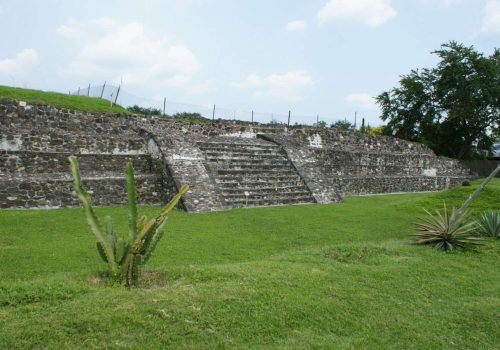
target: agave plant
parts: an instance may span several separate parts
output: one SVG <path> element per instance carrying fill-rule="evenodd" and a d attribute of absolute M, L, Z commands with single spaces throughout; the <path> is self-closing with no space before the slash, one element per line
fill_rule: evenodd
<path fill-rule="evenodd" d="M 149 219 L 144 215 L 138 218 L 135 183 L 134 178 L 134 171 L 131 163 L 127 163 L 125 172 L 128 197 L 129 221 L 128 237 L 119 236 L 115 231 L 112 220 L 109 216 L 105 218 L 104 227 L 94 212 L 88 192 L 82 186 L 78 164 L 76 157 L 69 157 L 73 179 L 74 190 L 83 204 L 87 221 L 96 239 L 97 249 L 101 257 L 108 265 L 113 279 L 127 286 L 137 286 L 139 279 L 140 267 L 147 262 L 163 234 L 168 217 L 168 213 L 174 208 L 182 196 L 188 189 L 188 185 L 183 185 L 179 191 L 165 207 L 154 218 Z"/>
<path fill-rule="evenodd" d="M 452 250 L 456 248 L 460 248 L 464 249 L 472 245 L 476 245 L 480 243 L 481 239 L 472 235 L 477 228 L 475 222 L 467 221 L 468 215 L 467 211 L 457 211 L 454 207 L 449 215 L 445 202 L 444 204 L 443 214 L 437 208 L 434 215 L 424 209 L 428 215 L 417 224 L 418 232 L 413 235 L 416 244 L 432 245 L 434 248 L 444 250 Z"/>
<path fill-rule="evenodd" d="M 491 210 L 485 212 L 479 217 L 478 222 L 479 228 L 481 233 L 486 236 L 495 237 L 500 238 L 500 212 Z"/>

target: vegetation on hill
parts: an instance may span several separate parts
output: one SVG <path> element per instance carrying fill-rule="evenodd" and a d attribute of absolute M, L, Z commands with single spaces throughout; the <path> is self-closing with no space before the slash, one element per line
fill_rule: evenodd
<path fill-rule="evenodd" d="M 108 100 L 92 97 L 65 94 L 54 92 L 50 92 L 12 87 L 4 86 L 0 86 L 0 99 L 4 98 L 35 103 L 51 105 L 55 107 L 86 111 L 102 111 L 107 112 L 130 113 L 145 115 L 152 115 L 161 116 L 163 112 L 159 109 L 142 107 L 136 105 L 126 108 L 116 105 L 111 106 Z M 209 120 L 203 117 L 198 113 L 181 112 L 167 117 L 171 117 L 178 121 L 196 123 L 200 124 L 209 122 Z"/>
<path fill-rule="evenodd" d="M 142 107 L 137 105 L 133 105 L 133 106 L 126 107 L 128 111 L 135 114 L 138 114 L 150 116 L 160 116 L 163 114 L 161 110 L 157 108 L 152 107 L 146 108 L 148 107 Z"/>
<path fill-rule="evenodd" d="M 111 107 L 110 101 L 103 99 L 92 97 L 73 95 L 52 92 L 4 86 L 0 86 L 0 99 L 5 98 L 23 101 L 36 104 L 47 104 L 55 107 L 86 111 L 124 112 L 128 112 L 124 108 L 118 105 L 114 105 Z"/>
<path fill-rule="evenodd" d="M 181 112 L 183 113 L 177 113 L 171 116 L 176 120 L 181 121 L 192 122 L 190 123 L 204 124 L 210 122 L 210 120 L 206 118 L 204 118 L 201 114 L 197 113 Z"/>
<path fill-rule="evenodd" d="M 169 229 L 149 262 L 153 269 L 144 274 L 143 288 L 127 290 L 107 285 L 100 276 L 106 265 L 97 259 L 94 237 L 89 235 L 82 208 L 53 210 L 0 210 L 0 260 L 2 264 L 0 286 L 0 339 L 3 348 L 164 348 L 187 349 L 226 348 L 443 349 L 494 349 L 500 342 L 498 311 L 500 307 L 500 247 L 496 238 L 487 238 L 482 246 L 472 251 L 447 253 L 410 244 L 409 233 L 414 232 L 416 216 L 424 215 L 423 207 L 430 209 L 441 205 L 444 199 L 449 206 L 459 206 L 481 181 L 475 181 L 469 186 L 436 193 L 420 193 L 346 198 L 343 204 L 282 206 L 196 214 L 173 211 Z M 470 205 L 474 216 L 486 209 L 500 210 L 500 180 L 494 179 Z M 98 216 L 124 217 L 117 224 L 117 230 L 127 231 L 127 207 L 96 208 Z M 153 214 L 158 207 L 139 207 L 139 213 Z"/>
<path fill-rule="evenodd" d="M 377 100 L 382 110 L 382 119 L 389 122 L 383 131 L 388 135 L 392 135 L 408 140 L 422 142 L 429 146 L 436 154 L 461 159 L 473 158 L 481 155 L 483 149 L 490 149 L 500 128 L 500 49 L 496 49 L 489 57 L 473 49 L 453 41 L 441 46 L 440 50 L 434 52 L 440 60 L 436 67 L 429 69 L 413 70 L 410 74 L 402 76 L 398 86 L 379 95 Z"/>

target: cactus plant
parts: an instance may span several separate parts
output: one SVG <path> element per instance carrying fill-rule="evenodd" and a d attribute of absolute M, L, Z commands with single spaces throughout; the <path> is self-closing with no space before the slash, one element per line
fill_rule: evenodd
<path fill-rule="evenodd" d="M 495 237 L 500 238 L 500 211 L 489 210 L 485 212 L 479 217 L 478 222 L 479 228 L 481 233 L 485 236 Z"/>
<path fill-rule="evenodd" d="M 77 158 L 70 155 L 69 160 L 73 177 L 73 186 L 76 193 L 83 205 L 87 222 L 96 239 L 97 250 L 102 259 L 108 264 L 112 278 L 128 287 L 137 286 L 139 279 L 140 267 L 147 262 L 163 234 L 168 214 L 176 205 L 182 196 L 189 189 L 188 185 L 183 185 L 178 192 L 166 206 L 162 208 L 155 218 L 150 219 L 143 215 L 138 218 L 134 172 L 131 162 L 127 163 L 125 173 L 128 198 L 129 221 L 128 236 L 124 238 L 116 234 L 111 217 L 105 217 L 105 226 L 102 225 L 93 208 L 89 194 L 82 186 Z"/>
<path fill-rule="evenodd" d="M 458 211 L 453 207 L 451 214 L 449 213 L 445 203 L 444 203 L 443 215 L 439 210 L 435 209 L 436 216 L 424 209 L 428 215 L 416 224 L 418 228 L 418 232 L 412 235 L 416 244 L 430 245 L 437 249 L 444 250 L 452 250 L 456 248 L 465 249 L 474 245 L 480 244 L 481 239 L 473 235 L 476 229 L 476 223 L 467 221 L 468 215 L 467 211 Z"/>

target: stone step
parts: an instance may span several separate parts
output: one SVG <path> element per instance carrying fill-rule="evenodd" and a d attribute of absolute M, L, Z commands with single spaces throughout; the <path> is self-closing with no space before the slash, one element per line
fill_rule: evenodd
<path fill-rule="evenodd" d="M 208 149 L 250 149 L 273 150 L 279 150 L 280 146 L 272 143 L 262 142 L 257 142 L 253 141 L 253 142 L 244 143 L 234 142 L 197 142 L 197 146 L 201 149 L 207 150 Z M 255 138 L 251 140 L 256 140 Z"/>
<path fill-rule="evenodd" d="M 90 153 L 136 153 L 138 154 L 147 152 L 145 140 L 135 135 L 130 135 L 110 136 L 102 137 L 91 134 L 69 134 L 56 132 L 48 133 L 27 133 L 5 134 L 2 144 L 2 150 L 8 150 L 50 152 Z"/>
<path fill-rule="evenodd" d="M 73 191 L 72 179 L 66 177 L 60 178 L 49 173 L 48 177 L 28 177 L 4 178 L 0 179 L 0 208 L 17 208 L 82 206 Z M 103 205 L 126 204 L 127 200 L 125 180 L 123 173 L 121 176 L 95 178 L 95 177 L 82 176 L 82 183 L 89 193 L 94 205 Z M 155 175 L 138 175 L 135 180 L 138 198 L 138 202 L 144 204 L 158 204 L 163 203 L 165 190 L 162 181 Z"/>
<path fill-rule="evenodd" d="M 5 181 L 18 180 L 21 182 L 26 181 L 31 182 L 33 181 L 38 182 L 47 181 L 72 182 L 72 175 L 70 171 L 66 172 L 43 173 L 31 174 L 25 174 L 21 173 L 11 174 L 7 174 L 0 179 Z M 119 180 L 125 180 L 125 172 L 98 172 L 86 171 L 81 174 L 81 180 L 85 179 L 89 181 L 99 181 L 104 179 Z M 158 178 L 158 174 L 134 174 L 134 179 L 153 179 Z"/>
<path fill-rule="evenodd" d="M 218 158 L 222 159 L 245 158 L 266 159 L 270 159 L 285 158 L 284 155 L 278 152 L 266 152 L 262 153 L 256 152 L 249 152 L 227 151 L 208 151 L 204 152 L 207 158 Z"/>
<path fill-rule="evenodd" d="M 251 187 L 250 186 L 246 187 L 222 187 L 222 193 L 227 194 L 241 194 L 244 196 L 245 192 L 248 192 L 249 194 L 258 193 L 273 193 L 271 192 L 283 193 L 302 192 L 307 190 L 303 183 L 295 185 L 285 184 L 286 185 L 280 184 L 280 186 L 270 186 L 273 184 L 268 184 L 266 183 L 259 186 Z"/>
<path fill-rule="evenodd" d="M 304 182 L 299 178 L 292 180 L 288 179 L 285 181 L 248 181 L 248 179 L 245 181 L 224 181 L 216 180 L 217 183 L 222 190 L 229 190 L 233 189 L 238 190 L 243 187 L 252 189 L 260 187 L 273 188 L 299 187 L 304 186 Z"/>
<path fill-rule="evenodd" d="M 25 151 L 0 151 L 0 174 L 38 174 L 50 171 L 54 173 L 69 173 L 70 170 L 68 158 L 71 154 L 67 152 L 47 152 Z M 151 158 L 148 154 L 135 154 L 131 155 L 125 154 L 102 154 L 75 154 L 78 160 L 81 172 L 119 172 L 123 173 L 127 162 L 132 162 L 136 173 L 149 173 L 153 172 L 153 162 Z"/>
<path fill-rule="evenodd" d="M 233 208 L 255 206 L 282 205 L 290 204 L 311 203 L 315 203 L 315 199 L 311 196 L 303 196 L 305 197 L 285 198 L 261 199 L 249 199 L 229 200 L 225 202 L 226 206 L 229 208 Z"/>
<path fill-rule="evenodd" d="M 248 147 L 244 148 L 222 147 L 200 148 L 202 151 L 208 154 L 220 155 L 223 154 L 237 154 L 241 155 L 252 154 L 268 154 L 277 155 L 277 154 L 281 155 L 281 148 L 268 148 Z"/>
<path fill-rule="evenodd" d="M 206 159 L 213 164 L 218 164 L 223 165 L 228 163 L 232 165 L 250 165 L 254 164 L 269 165 L 286 165 L 290 166 L 290 162 L 284 158 L 263 158 L 265 159 L 255 157 L 249 158 L 242 158 L 244 157 L 236 158 L 217 158 L 211 157 Z"/>
<path fill-rule="evenodd" d="M 264 175 L 270 176 L 283 175 L 287 175 L 296 174 L 295 170 L 291 168 L 285 169 L 277 169 L 279 170 L 272 169 L 268 169 L 264 172 L 258 169 L 257 170 L 253 169 L 221 169 L 217 170 L 217 174 L 220 175 L 246 176 L 253 175 Z"/>
<path fill-rule="evenodd" d="M 268 164 L 240 164 L 226 163 L 222 164 L 218 163 L 217 171 L 220 175 L 222 171 L 234 170 L 235 171 L 242 171 L 265 172 L 272 171 L 279 172 L 277 171 L 288 172 L 293 170 L 290 164 L 266 165 Z"/>
<path fill-rule="evenodd" d="M 248 197 L 249 199 L 271 199 L 275 197 L 286 198 L 291 198 L 308 196 L 310 195 L 309 191 L 303 189 L 302 191 L 286 192 L 275 191 L 271 191 L 251 192 Z M 227 200 L 238 199 L 246 199 L 247 197 L 244 193 L 223 193 L 223 197 Z"/>
<path fill-rule="evenodd" d="M 299 175 L 295 173 L 281 174 L 269 173 L 265 173 L 245 174 L 245 171 L 240 174 L 235 175 L 233 174 L 219 174 L 216 179 L 216 183 L 246 183 L 250 184 L 256 183 L 283 182 L 302 181 Z"/>
<path fill-rule="evenodd" d="M 83 132 L 88 133 L 99 133 L 107 136 L 111 134 L 122 134 L 137 127 L 136 120 L 141 117 L 133 117 L 129 115 L 106 114 L 100 113 L 60 109 L 56 113 L 52 107 L 31 105 L 29 110 L 21 110 L 17 109 L 19 113 L 12 114 L 3 112 L 2 111 L 4 105 L 0 106 L 0 114 L 2 114 L 2 118 L 0 118 L 0 124 L 8 125 L 15 125 L 21 130 L 30 130 L 34 129 L 44 132 L 52 132 L 55 130 L 60 130 L 64 132 L 73 133 Z"/>

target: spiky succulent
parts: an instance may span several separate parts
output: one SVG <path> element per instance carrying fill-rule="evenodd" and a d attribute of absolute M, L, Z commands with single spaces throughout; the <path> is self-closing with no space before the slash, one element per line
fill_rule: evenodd
<path fill-rule="evenodd" d="M 480 244 L 481 238 L 474 237 L 474 233 L 477 229 L 476 223 L 472 221 L 468 221 L 468 215 L 467 211 L 458 211 L 453 208 L 450 216 L 445 203 L 442 214 L 437 208 L 435 211 L 435 215 L 424 209 L 428 216 L 421 219 L 421 222 L 416 223 L 418 231 L 412 235 L 416 244 L 432 245 L 434 248 L 444 250 L 452 250 L 456 248 L 465 249 L 474 245 Z"/>
<path fill-rule="evenodd" d="M 129 219 L 129 229 L 128 236 L 121 236 L 116 233 L 110 217 L 106 217 L 104 227 L 100 222 L 92 206 L 89 194 L 82 186 L 78 164 L 76 157 L 72 156 L 69 159 L 74 182 L 74 189 L 84 208 L 87 222 L 96 238 L 97 249 L 101 258 L 108 264 L 112 277 L 126 286 L 137 286 L 139 277 L 140 267 L 147 262 L 160 239 L 163 234 L 168 214 L 176 205 L 182 196 L 188 189 L 188 185 L 183 185 L 179 191 L 165 207 L 159 212 L 155 218 L 149 219 L 144 215 L 138 218 L 134 172 L 131 162 L 126 164 L 126 180 L 128 197 Z"/>
<path fill-rule="evenodd" d="M 485 212 L 481 215 L 477 221 L 478 223 L 479 229 L 482 235 L 491 237 L 495 237 L 500 238 L 500 211 L 496 211 L 490 210 Z"/>

